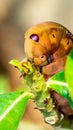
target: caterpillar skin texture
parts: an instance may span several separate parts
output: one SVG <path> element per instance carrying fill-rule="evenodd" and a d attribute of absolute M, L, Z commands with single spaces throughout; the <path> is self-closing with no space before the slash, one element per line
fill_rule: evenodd
<path fill-rule="evenodd" d="M 25 42 L 24 47 L 25 53 L 29 60 L 33 61 L 35 64 L 36 65 L 41 67 L 42 68 L 41 71 L 44 75 L 50 76 L 64 69 L 65 64 L 67 56 L 73 46 L 73 36 L 69 30 L 68 30 L 63 26 L 57 23 L 53 22 L 43 22 L 45 23 L 38 24 L 29 29 L 25 34 Z"/>
<path fill-rule="evenodd" d="M 51 76 L 60 71 L 64 69 L 67 57 L 68 54 L 73 47 L 73 36 L 71 32 L 63 26 L 57 23 L 53 22 L 45 22 L 34 26 L 28 30 L 25 34 L 25 40 L 24 47 L 25 53 L 29 60 L 33 62 L 35 65 L 39 67 L 42 74 L 44 75 L 45 79 L 47 79 Z M 57 104 L 55 105 L 57 105 L 59 109 L 63 114 L 68 116 L 73 115 L 73 111 L 69 104 L 69 102 L 54 91 L 52 93 L 54 99 Z"/>

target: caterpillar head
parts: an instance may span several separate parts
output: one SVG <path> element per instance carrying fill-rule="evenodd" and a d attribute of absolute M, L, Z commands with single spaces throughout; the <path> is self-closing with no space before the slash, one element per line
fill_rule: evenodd
<path fill-rule="evenodd" d="M 52 65 L 61 58 L 65 59 L 63 57 L 67 56 L 67 55 L 70 51 L 73 46 L 73 36 L 70 31 L 69 31 L 63 26 L 57 23 L 53 22 L 45 22 L 34 26 L 28 30 L 25 34 L 25 40 L 24 47 L 25 53 L 29 60 L 33 61 L 36 64 L 34 65 L 41 66 L 46 67 L 46 66 L 51 64 L 52 62 Z M 44 70 L 43 68 L 43 73 L 47 74 L 46 73 L 46 69 Z M 59 61 L 58 64 L 60 63 Z M 52 72 L 47 72 L 50 73 Z"/>

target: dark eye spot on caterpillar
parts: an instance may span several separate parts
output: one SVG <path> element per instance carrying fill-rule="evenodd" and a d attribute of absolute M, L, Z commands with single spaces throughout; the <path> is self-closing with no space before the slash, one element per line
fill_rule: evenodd
<path fill-rule="evenodd" d="M 37 34 L 33 34 L 30 36 L 30 40 L 31 39 L 34 41 L 38 42 L 39 40 L 39 36 Z"/>
<path fill-rule="evenodd" d="M 67 44 L 68 46 L 70 42 L 68 40 Z"/>
<path fill-rule="evenodd" d="M 55 34 L 52 34 L 52 37 L 55 38 Z"/>

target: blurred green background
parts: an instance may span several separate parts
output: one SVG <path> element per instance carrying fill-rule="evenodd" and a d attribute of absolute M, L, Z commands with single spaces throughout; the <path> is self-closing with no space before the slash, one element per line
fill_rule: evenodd
<path fill-rule="evenodd" d="M 0 0 L 0 93 L 1 93 L 18 90 L 17 89 L 21 86 L 23 86 L 22 81 L 21 77 L 20 79 L 20 74 L 17 69 L 16 69 L 9 64 L 9 61 L 12 59 L 22 60 L 25 56 L 24 51 L 24 33 L 25 33 L 27 29 L 36 24 L 45 21 L 54 21 L 60 23 L 65 26 L 72 32 L 73 32 L 73 0 L 31 0 Z M 42 116 L 39 111 L 34 109 L 35 105 L 31 100 L 28 104 L 25 115 L 23 116 L 23 120 L 21 121 L 19 126 L 19 130 L 27 129 L 28 130 L 29 128 L 37 130 L 45 129 L 46 130 L 53 130 L 53 128 L 51 126 L 44 123 L 44 120 Z M 43 125 L 43 129 L 42 127 Z M 25 123 L 26 122 L 28 123 Z"/>

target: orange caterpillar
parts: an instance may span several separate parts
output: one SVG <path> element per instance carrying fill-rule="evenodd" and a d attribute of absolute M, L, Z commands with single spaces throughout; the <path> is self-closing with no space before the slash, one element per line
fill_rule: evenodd
<path fill-rule="evenodd" d="M 25 43 L 24 45 L 25 53 L 29 60 L 30 60 L 36 64 L 34 65 L 40 66 L 41 70 L 41 71 L 44 75 L 51 76 L 56 73 L 64 69 L 65 64 L 67 56 L 73 46 L 73 36 L 70 31 L 65 28 L 65 27 L 57 23 L 53 22 L 43 22 L 45 23 L 38 24 L 29 29 L 25 34 Z"/>
<path fill-rule="evenodd" d="M 40 71 L 44 76 L 46 80 L 51 76 L 64 69 L 67 57 L 68 54 L 73 47 L 73 37 L 72 33 L 63 26 L 57 23 L 53 22 L 46 22 L 36 25 L 28 30 L 25 34 L 25 41 L 24 48 L 26 56 L 28 59 L 38 67 Z M 68 101 L 58 94 L 58 93 L 54 91 L 53 90 L 52 95 L 59 109 L 63 114 L 68 116 L 73 115 L 73 110 L 70 106 Z"/>

